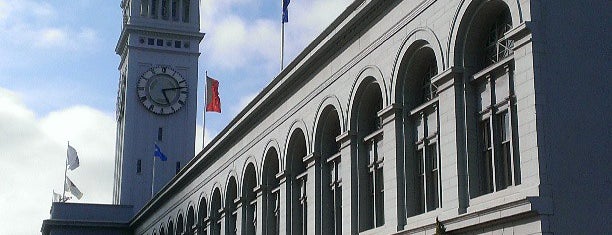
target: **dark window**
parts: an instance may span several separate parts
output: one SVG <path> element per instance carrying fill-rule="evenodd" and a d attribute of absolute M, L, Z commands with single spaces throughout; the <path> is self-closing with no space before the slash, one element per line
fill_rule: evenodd
<path fill-rule="evenodd" d="M 157 39 L 157 46 L 163 46 L 163 39 Z"/>
<path fill-rule="evenodd" d="M 161 15 L 163 20 L 168 20 L 169 18 L 169 11 L 168 7 L 169 7 L 168 1 L 170 0 L 162 0 L 161 9 Z"/>
<path fill-rule="evenodd" d="M 183 18 L 183 22 L 187 23 L 189 22 L 190 14 L 190 0 L 183 0 Z"/>
<path fill-rule="evenodd" d="M 485 119 L 480 123 L 481 129 L 481 145 L 482 159 L 480 159 L 482 168 L 481 173 L 482 171 L 482 184 L 481 186 L 484 193 L 489 193 L 494 191 L 493 186 L 493 174 L 492 163 L 493 159 L 492 158 L 493 148 L 491 142 L 491 132 L 490 128 L 489 119 Z"/>
<path fill-rule="evenodd" d="M 174 47 L 177 48 L 181 48 L 181 41 L 174 41 Z"/>
<path fill-rule="evenodd" d="M 142 169 L 141 166 L 142 166 L 142 162 L 139 158 L 137 161 L 136 172 L 138 174 L 140 174 Z"/>
<path fill-rule="evenodd" d="M 155 39 L 151 38 L 148 38 L 148 45 L 154 45 L 155 43 Z"/>
<path fill-rule="evenodd" d="M 159 127 L 158 132 L 158 141 L 162 141 L 163 139 L 163 128 L 161 127 Z"/>
<path fill-rule="evenodd" d="M 151 0 L 151 4 L 150 13 L 151 18 L 157 18 L 158 4 L 158 0 Z"/>
<path fill-rule="evenodd" d="M 177 21 L 179 20 L 178 11 L 178 0 L 172 0 L 171 8 L 172 16 L 173 21 Z"/>
<path fill-rule="evenodd" d="M 180 172 L 181 166 L 181 165 L 180 161 L 177 161 L 176 164 L 176 170 L 175 174 L 178 174 Z"/>

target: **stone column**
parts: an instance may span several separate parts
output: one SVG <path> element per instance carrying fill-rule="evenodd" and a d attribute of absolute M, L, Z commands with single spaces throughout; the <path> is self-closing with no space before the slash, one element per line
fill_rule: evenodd
<path fill-rule="evenodd" d="M 320 228 L 316 228 L 320 225 L 321 217 L 321 213 L 320 208 L 322 192 L 320 172 L 317 172 L 317 166 L 320 164 L 319 159 L 319 155 L 312 153 L 304 157 L 304 162 L 306 166 L 306 200 L 306 206 L 307 210 L 306 214 L 307 218 L 304 219 L 308 222 L 304 225 L 306 228 L 307 234 L 321 234 Z"/>
<path fill-rule="evenodd" d="M 235 223 L 236 229 L 236 235 L 241 235 L 242 233 L 243 227 L 242 229 L 243 219 L 243 211 L 242 213 L 243 208 L 242 207 L 243 203 L 243 199 L 240 197 L 239 197 L 234 200 L 236 212 L 232 212 L 236 214 L 236 219 Z"/>
<path fill-rule="evenodd" d="M 342 183 L 342 233 L 347 235 L 358 234 L 358 190 L 357 183 L 356 134 L 350 131 L 348 131 L 336 137 L 336 141 L 340 144 L 341 161 L 340 172 Z"/>
<path fill-rule="evenodd" d="M 378 112 L 383 131 L 382 148 L 378 150 L 382 155 L 383 159 L 384 200 L 385 232 L 389 233 L 403 230 L 406 223 L 405 216 L 404 172 L 403 146 L 401 137 L 402 133 L 401 116 L 401 105 L 393 104 Z"/>
<path fill-rule="evenodd" d="M 291 201 L 288 193 L 287 184 L 287 180 L 288 174 L 284 171 L 280 171 L 276 176 L 279 182 L 278 188 L 272 189 L 275 193 L 278 189 L 278 196 L 277 200 L 280 200 L 276 203 L 279 205 L 279 212 L 280 210 L 277 227 L 278 229 L 278 234 L 289 234 L 290 232 L 291 224 L 289 220 L 288 213 L 288 209 L 291 205 Z"/>
<path fill-rule="evenodd" d="M 465 144 L 463 126 L 459 124 L 464 121 L 461 111 L 463 99 L 460 83 L 463 75 L 453 67 L 443 72 L 431 80 L 438 88 L 438 115 L 440 150 L 439 149 L 440 159 L 441 205 L 444 211 L 440 218 L 442 220 L 458 214 L 464 212 L 468 205 L 469 199 L 467 181 L 468 183 L 467 161 L 464 149 L 459 147 Z"/>
<path fill-rule="evenodd" d="M 219 230 L 220 228 L 219 234 L 226 234 L 226 210 L 225 212 L 224 208 L 220 208 L 222 209 L 219 209 L 219 225 L 220 223 Z"/>
<path fill-rule="evenodd" d="M 256 229 L 255 234 L 258 235 L 262 235 L 263 233 L 263 215 L 264 217 L 263 206 L 264 203 L 263 198 L 263 191 L 262 186 L 258 186 L 254 188 L 254 191 L 256 195 L 255 216 L 255 224 L 256 222 L 255 231 Z"/>

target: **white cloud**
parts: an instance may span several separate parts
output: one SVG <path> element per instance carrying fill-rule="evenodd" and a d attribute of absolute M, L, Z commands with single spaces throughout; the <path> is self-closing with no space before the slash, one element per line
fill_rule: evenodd
<path fill-rule="evenodd" d="M 69 171 L 68 175 L 85 195 L 79 202 L 98 203 L 111 203 L 114 157 L 114 138 L 115 122 L 111 115 L 83 106 L 78 106 L 56 111 L 40 118 L 23 104 L 19 95 L 0 87 L 0 101 L 5 106 L 0 111 L 0 159 L 1 170 L 0 171 L 0 189 L 0 207 L 3 211 L 0 216 L 0 225 L 7 234 L 37 234 L 43 219 L 49 218 L 52 190 L 61 193 L 63 184 L 63 176 L 67 141 L 77 149 L 82 165 L 73 171 Z"/>

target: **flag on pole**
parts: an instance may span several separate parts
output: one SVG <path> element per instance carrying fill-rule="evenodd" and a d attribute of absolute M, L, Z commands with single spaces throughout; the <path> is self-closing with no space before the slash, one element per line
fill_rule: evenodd
<path fill-rule="evenodd" d="M 218 81 L 210 77 L 206 76 L 206 82 L 207 86 L 206 95 L 206 112 L 214 112 L 221 113 L 221 106 L 219 94 L 218 89 L 219 85 Z"/>
<path fill-rule="evenodd" d="M 80 164 L 77 152 L 72 146 L 68 145 L 67 154 L 67 161 L 68 169 L 73 170 L 79 167 Z"/>
<path fill-rule="evenodd" d="M 282 23 L 287 23 L 288 21 L 288 6 L 290 2 L 290 0 L 281 0 L 283 1 L 282 10 Z"/>
<path fill-rule="evenodd" d="M 67 177 L 66 178 L 66 183 L 65 188 L 66 192 L 69 192 L 74 195 L 77 199 L 81 199 L 83 195 L 83 194 L 71 180 Z"/>
<path fill-rule="evenodd" d="M 155 147 L 154 157 L 159 157 L 161 161 L 167 161 L 167 157 L 165 155 L 161 150 L 160 148 L 156 143 L 155 145 L 154 143 Z"/>

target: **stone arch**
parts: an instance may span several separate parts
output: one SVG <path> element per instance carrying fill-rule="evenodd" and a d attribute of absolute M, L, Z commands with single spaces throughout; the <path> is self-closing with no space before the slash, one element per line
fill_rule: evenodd
<path fill-rule="evenodd" d="M 318 107 L 312 125 L 314 127 L 312 133 L 311 141 L 312 147 L 311 145 L 312 152 L 316 152 L 316 140 L 317 130 L 319 130 L 320 121 L 322 117 L 325 113 L 328 108 L 333 107 L 336 111 L 339 118 L 340 126 L 340 133 L 343 133 L 346 129 L 346 123 L 345 114 L 340 103 L 340 100 L 334 95 L 330 95 L 323 98 Z"/>
<path fill-rule="evenodd" d="M 191 233 L 193 230 L 195 225 L 196 227 L 197 223 L 197 214 L 196 210 L 192 201 L 191 201 L 188 203 L 186 216 L 185 231 L 189 234 L 193 234 Z"/>
<path fill-rule="evenodd" d="M 240 191 L 239 179 L 238 175 L 235 169 L 232 167 L 229 171 L 225 180 L 224 187 L 226 192 L 228 187 L 228 186 L 232 177 L 233 177 L 236 182 L 236 184 L 238 191 Z"/>
<path fill-rule="evenodd" d="M 341 207 L 342 203 L 340 182 L 341 176 L 338 172 L 340 165 L 340 157 L 338 157 L 340 152 L 340 146 L 336 139 L 342 132 L 343 125 L 340 116 L 342 114 L 332 102 L 325 102 L 323 107 L 318 110 L 316 120 L 313 139 L 314 139 L 313 154 L 319 157 L 318 163 L 315 163 L 316 178 L 315 185 L 319 199 L 315 201 L 315 214 L 320 215 L 320 219 L 315 221 L 315 229 L 323 234 L 342 234 L 342 216 Z"/>
<path fill-rule="evenodd" d="M 461 0 L 452 20 L 448 36 L 449 40 L 446 48 L 448 57 L 447 63 L 446 67 L 456 66 L 463 67 L 463 63 L 461 60 L 464 52 L 465 36 L 467 33 L 475 15 L 485 4 L 493 2 L 501 2 L 508 8 L 512 21 L 512 25 L 516 26 L 523 22 L 524 20 L 522 12 L 522 6 L 518 0 Z"/>
<path fill-rule="evenodd" d="M 388 95 L 383 74 L 379 68 L 375 66 L 367 66 L 361 70 L 357 78 L 353 84 L 351 89 L 350 96 L 348 104 L 349 104 L 347 112 L 348 114 L 348 130 L 353 130 L 355 124 L 353 120 L 353 116 L 355 102 L 359 99 L 363 92 L 364 87 L 373 83 L 377 84 L 380 90 L 382 101 L 382 106 L 388 103 Z"/>
<path fill-rule="evenodd" d="M 165 222 L 162 222 L 159 227 L 160 235 L 166 235 L 166 230 L 165 225 L 166 227 Z"/>
<path fill-rule="evenodd" d="M 197 207 L 197 221 L 196 219 L 198 226 L 202 229 L 204 229 L 204 220 L 209 217 L 208 216 L 209 212 L 208 214 L 209 209 L 208 208 L 207 197 L 208 197 L 205 192 L 201 192 L 198 198 Z M 201 231 L 200 234 L 202 234 Z"/>
<path fill-rule="evenodd" d="M 308 153 L 312 152 L 310 148 L 312 142 L 309 133 L 306 123 L 303 120 L 299 119 L 300 120 L 295 120 L 291 125 L 288 132 L 286 134 L 285 143 L 284 162 L 287 162 L 287 156 L 289 149 L 289 141 L 291 137 L 297 129 L 300 129 L 304 134 L 305 139 L 306 143 L 306 147 L 307 153 Z"/>
<path fill-rule="evenodd" d="M 215 181 L 212 186 L 211 189 L 211 193 L 209 194 L 209 198 L 210 197 L 208 201 L 212 204 L 212 201 L 213 195 L 216 189 L 218 189 L 220 193 L 221 197 L 221 202 L 222 202 L 224 198 L 223 196 L 224 188 L 222 184 L 217 181 Z M 220 205 L 223 206 L 223 203 Z"/>
<path fill-rule="evenodd" d="M 230 235 L 234 235 L 236 231 L 236 224 L 237 218 L 235 213 L 236 209 L 236 203 L 235 201 L 238 197 L 239 188 L 238 187 L 238 182 L 236 174 L 230 174 L 226 182 L 225 199 L 224 209 L 225 213 L 225 234 Z"/>
<path fill-rule="evenodd" d="M 261 163 L 259 171 L 261 173 L 259 174 L 260 178 L 259 181 L 261 185 L 263 182 L 262 178 L 263 176 L 265 161 L 265 159 L 270 150 L 274 149 L 276 152 L 278 160 L 279 171 L 285 170 L 284 165 L 282 159 L 284 158 L 280 155 L 281 151 L 280 145 L 276 139 L 272 139 L 270 140 L 269 140 L 264 149 L 264 151 L 261 158 Z"/>
<path fill-rule="evenodd" d="M 168 235 L 174 235 L 175 233 L 175 229 L 173 219 L 172 217 L 169 217 L 168 222 L 168 227 L 167 229 Z"/>
<path fill-rule="evenodd" d="M 176 225 L 175 223 L 176 229 L 175 227 L 176 234 L 183 234 L 183 233 L 185 230 L 185 220 L 184 213 L 182 209 L 181 208 L 177 214 Z"/>
<path fill-rule="evenodd" d="M 395 57 L 391 79 L 391 103 L 399 103 L 398 97 L 401 95 L 402 90 L 401 88 L 402 84 L 401 77 L 404 72 L 405 64 L 409 59 L 405 58 L 411 56 L 420 47 L 425 46 L 431 48 L 434 53 L 437 65 L 437 73 L 440 73 L 446 69 L 445 61 L 443 53 L 443 49 L 439 39 L 435 33 L 429 28 L 420 27 L 422 28 L 417 28 L 410 32 L 407 37 L 403 40 L 402 44 Z"/>
<path fill-rule="evenodd" d="M 365 69 L 358 78 L 358 86 L 352 91 L 350 107 L 349 128 L 355 135 L 356 140 L 351 143 L 357 154 L 351 157 L 350 167 L 351 171 L 352 179 L 356 181 L 356 195 L 353 196 L 356 203 L 352 205 L 351 211 L 358 212 L 350 216 L 356 217 L 358 231 L 361 232 L 384 225 L 384 196 L 382 159 L 382 155 L 378 154 L 378 143 L 382 140 L 381 121 L 377 114 L 387 103 L 387 93 L 382 78 L 378 80 L 372 72 L 380 72 L 380 70 Z"/>
<path fill-rule="evenodd" d="M 280 164 L 281 160 L 280 159 L 279 152 L 276 147 L 270 145 L 265 153 L 263 163 L 261 184 L 260 189 L 261 189 L 263 205 L 262 206 L 263 213 L 262 224 L 262 234 L 278 234 L 279 216 L 279 189 L 280 181 L 278 175 L 282 172 Z"/>
<path fill-rule="evenodd" d="M 258 187 L 257 165 L 254 158 L 251 160 L 247 160 L 242 173 L 240 198 L 242 199 L 242 209 L 243 211 L 241 220 L 242 221 L 242 228 L 243 234 L 252 234 L 256 233 L 254 224 L 256 217 L 256 199 L 257 197 L 254 189 Z"/>
<path fill-rule="evenodd" d="M 244 179 L 247 169 L 251 164 L 254 169 L 255 169 L 255 185 L 259 185 L 260 173 L 259 169 L 263 167 L 258 164 L 257 158 L 251 155 L 249 155 L 246 159 L 243 166 L 241 171 L 240 178 L 236 178 L 241 180 L 238 183 L 238 188 L 242 189 L 244 185 Z M 242 197 L 243 195 L 242 196 L 242 191 L 241 189 L 238 196 Z"/>
<path fill-rule="evenodd" d="M 220 235 L 222 231 L 221 230 L 221 216 L 219 210 L 223 209 L 223 194 L 219 184 L 217 182 L 212 189 L 210 203 L 210 229 L 211 235 Z"/>

